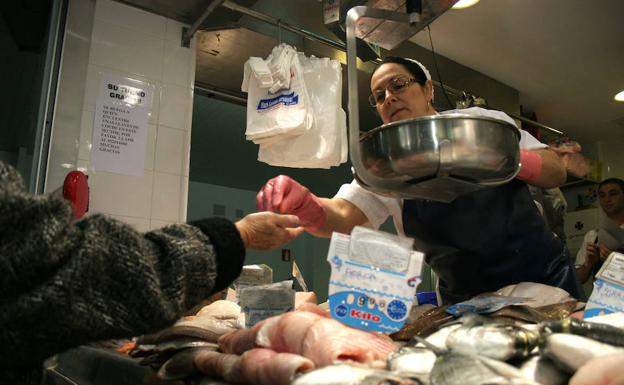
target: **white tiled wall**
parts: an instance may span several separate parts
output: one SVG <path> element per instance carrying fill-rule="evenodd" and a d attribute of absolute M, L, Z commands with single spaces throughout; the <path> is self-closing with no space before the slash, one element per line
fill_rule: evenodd
<path fill-rule="evenodd" d="M 82 85 L 84 98 L 58 100 L 59 105 L 75 105 L 75 115 L 65 119 L 77 122 L 72 126 L 65 124 L 63 119 L 56 119 L 54 126 L 46 190 L 51 191 L 59 187 L 69 166 L 81 168 L 89 174 L 90 194 L 90 212 L 106 213 L 133 225 L 141 231 L 186 220 L 190 142 L 195 66 L 195 41 L 189 49 L 181 46 L 182 23 L 110 0 L 96 0 L 92 18 L 85 79 Z M 154 84 L 155 92 L 151 115 L 148 120 L 148 132 L 144 176 L 137 177 L 92 170 L 90 163 L 90 153 L 97 89 L 103 74 L 128 77 Z M 86 5 L 94 0 L 71 0 L 68 27 L 85 19 Z M 74 52 L 65 50 L 63 58 L 63 68 L 61 72 L 61 83 L 72 76 L 71 71 Z M 75 31 L 67 30 L 65 36 L 76 35 Z M 63 154 L 63 166 L 59 160 L 57 154 Z"/>

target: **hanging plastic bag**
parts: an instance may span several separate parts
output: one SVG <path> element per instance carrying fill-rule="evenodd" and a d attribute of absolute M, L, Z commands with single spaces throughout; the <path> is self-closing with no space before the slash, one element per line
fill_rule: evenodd
<path fill-rule="evenodd" d="M 346 115 L 341 106 L 342 84 L 342 70 L 339 62 L 328 58 L 307 57 L 299 52 L 299 61 L 303 70 L 304 79 L 314 114 L 314 123 L 311 129 L 300 135 L 279 138 L 275 140 L 261 142 L 259 151 L 258 160 L 276 166 L 307 168 L 328 168 L 346 162 L 347 153 Z"/>
<path fill-rule="evenodd" d="M 246 136 L 248 140 L 260 140 L 277 135 L 292 135 L 304 132 L 312 127 L 313 119 L 313 112 L 311 108 L 300 62 L 296 52 L 294 48 L 285 44 L 280 44 L 274 48 L 271 54 L 265 61 L 271 74 L 272 84 L 265 80 L 269 77 L 258 78 L 256 69 L 260 68 L 262 73 L 266 72 L 261 64 L 257 62 L 256 58 L 250 58 L 245 66 L 246 72 L 242 86 L 242 90 L 248 92 L 247 111 L 247 123 Z"/>
<path fill-rule="evenodd" d="M 246 62 L 244 66 L 244 73 L 243 82 L 240 88 L 247 93 L 249 86 L 249 80 L 253 78 L 258 82 L 257 86 L 261 88 L 267 88 L 272 86 L 274 82 L 271 72 L 267 63 L 262 58 L 258 57 L 250 57 Z"/>

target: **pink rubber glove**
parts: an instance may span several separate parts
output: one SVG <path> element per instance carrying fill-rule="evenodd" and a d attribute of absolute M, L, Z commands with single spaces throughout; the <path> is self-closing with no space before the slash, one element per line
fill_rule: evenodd
<path fill-rule="evenodd" d="M 542 164 L 542 160 L 541 156 L 537 153 L 533 151 L 527 150 L 520 150 L 520 169 L 516 177 L 519 179 L 529 183 L 534 182 L 538 179 L 541 173 Z"/>
<path fill-rule="evenodd" d="M 325 223 L 326 219 L 326 214 L 325 209 L 320 199 L 309 191 L 308 189 L 289 177 L 284 175 L 280 175 L 269 180 L 258 193 L 256 197 L 256 204 L 259 211 L 271 211 L 284 214 L 292 214 L 298 216 L 300 221 L 303 226 L 317 229 L 321 229 Z"/>

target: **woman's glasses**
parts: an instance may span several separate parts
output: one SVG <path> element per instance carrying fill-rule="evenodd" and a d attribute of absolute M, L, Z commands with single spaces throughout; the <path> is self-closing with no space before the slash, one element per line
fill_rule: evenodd
<path fill-rule="evenodd" d="M 389 91 L 394 94 L 399 94 L 406 90 L 412 83 L 416 82 L 416 79 L 412 78 L 404 77 L 397 77 L 389 81 L 385 87 L 380 89 L 375 90 L 369 97 L 369 102 L 372 107 L 376 107 L 384 102 L 386 97 L 387 91 Z"/>

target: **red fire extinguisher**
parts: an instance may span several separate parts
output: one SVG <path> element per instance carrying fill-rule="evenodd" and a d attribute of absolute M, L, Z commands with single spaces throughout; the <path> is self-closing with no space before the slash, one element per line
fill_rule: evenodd
<path fill-rule="evenodd" d="M 89 206 L 89 197 L 88 176 L 82 172 L 78 171 L 71 171 L 66 175 L 62 189 L 63 197 L 69 201 L 70 201 L 74 216 L 77 219 L 83 217 L 88 210 Z"/>

